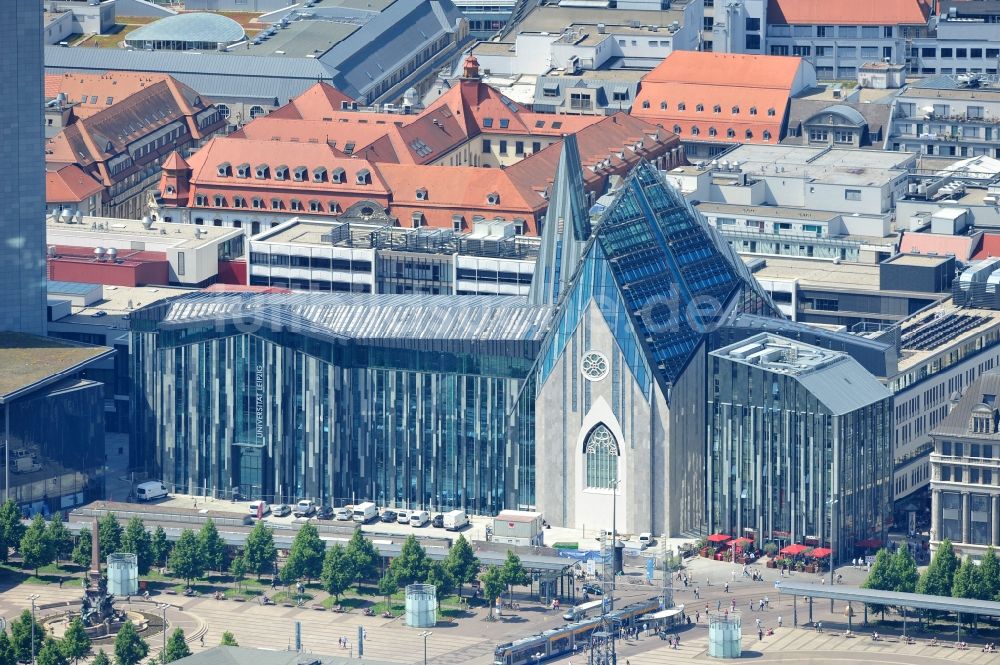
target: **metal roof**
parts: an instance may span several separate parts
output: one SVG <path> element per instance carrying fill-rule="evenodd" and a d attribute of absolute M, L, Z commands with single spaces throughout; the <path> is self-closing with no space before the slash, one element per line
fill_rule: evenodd
<path fill-rule="evenodd" d="M 954 598 L 922 594 L 864 589 L 858 586 L 828 585 L 780 580 L 776 585 L 779 592 L 791 595 L 890 606 L 903 606 L 908 608 L 933 610 L 985 616 L 1000 616 L 1000 602 L 978 600 L 963 598 Z"/>
<path fill-rule="evenodd" d="M 183 326 L 193 322 L 232 319 L 250 319 L 324 337 L 382 344 L 390 341 L 422 348 L 428 340 L 482 343 L 533 341 L 540 342 L 547 330 L 552 308 L 528 306 L 526 298 L 498 296 L 331 294 L 303 293 L 291 294 L 197 293 L 180 297 L 162 304 L 168 308 L 162 319 L 164 326 Z"/>
<path fill-rule="evenodd" d="M 939 436 L 970 437 L 997 440 L 997 433 L 976 433 L 971 430 L 970 424 L 973 412 L 978 407 L 985 404 L 992 411 L 997 408 L 997 395 L 1000 395 L 1000 370 L 992 370 L 981 374 L 979 378 L 967 388 L 959 401 L 930 434 Z"/>
<path fill-rule="evenodd" d="M 49 294 L 72 295 L 87 295 L 99 287 L 94 284 L 90 283 L 71 282 L 67 281 L 49 280 L 47 283 L 47 290 Z"/>
<path fill-rule="evenodd" d="M 190 12 L 166 17 L 141 27 L 128 34 L 125 38 L 125 42 L 154 41 L 201 42 L 230 44 L 242 40 L 245 36 L 245 31 L 239 23 L 225 15 L 203 12 Z"/>
<path fill-rule="evenodd" d="M 320 80 L 330 80 L 331 71 L 315 58 L 286 58 L 275 56 L 246 56 L 227 53 L 199 53 L 168 51 L 143 51 L 97 48 L 68 48 L 48 45 L 45 49 L 45 66 L 50 71 L 83 71 L 104 72 L 112 70 L 143 72 L 159 72 L 173 75 L 184 74 L 207 74 L 222 77 L 239 77 L 252 80 L 267 77 L 279 79 L 307 79 L 310 84 Z"/>
<path fill-rule="evenodd" d="M 811 116 L 814 117 L 824 114 L 837 114 L 842 116 L 852 123 L 858 126 L 866 125 L 868 120 L 857 110 L 849 106 L 842 104 L 835 104 L 826 107 Z"/>

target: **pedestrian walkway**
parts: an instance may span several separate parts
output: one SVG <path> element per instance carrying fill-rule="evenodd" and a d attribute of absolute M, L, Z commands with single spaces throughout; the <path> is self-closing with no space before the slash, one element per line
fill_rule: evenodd
<path fill-rule="evenodd" d="M 967 651 L 953 648 L 953 642 L 943 642 L 949 646 L 930 646 L 927 638 L 918 639 L 915 644 L 907 644 L 894 637 L 872 641 L 870 632 L 857 634 L 854 638 L 845 638 L 842 631 L 818 633 L 813 630 L 785 628 L 777 631 L 775 635 L 761 642 L 749 641 L 744 635 L 744 650 L 750 649 L 764 653 L 792 653 L 847 652 L 859 654 L 859 661 L 870 660 L 872 654 L 901 654 L 919 660 L 927 659 L 969 663 L 997 663 L 997 654 L 983 653 L 980 646 L 970 645 Z"/>

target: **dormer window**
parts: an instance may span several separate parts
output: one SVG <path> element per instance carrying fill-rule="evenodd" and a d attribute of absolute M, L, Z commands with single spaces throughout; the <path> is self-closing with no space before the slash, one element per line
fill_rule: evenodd
<path fill-rule="evenodd" d="M 422 226 L 424 217 L 422 212 L 418 211 L 414 211 L 411 216 L 411 224 L 412 228 L 418 228 Z"/>
<path fill-rule="evenodd" d="M 301 201 L 297 199 L 291 199 L 290 204 L 290 209 L 293 211 L 302 211 L 303 207 Z"/>
<path fill-rule="evenodd" d="M 416 199 L 421 201 L 425 201 L 428 197 L 428 193 L 426 188 L 421 187 L 416 190 Z"/>
<path fill-rule="evenodd" d="M 175 193 L 175 188 L 171 185 L 167 185 L 165 188 L 165 192 L 167 195 L 171 195 Z"/>
<path fill-rule="evenodd" d="M 646 109 L 650 108 L 650 104 L 649 100 L 644 100 L 642 103 L 642 108 Z"/>
<path fill-rule="evenodd" d="M 767 115 L 772 117 L 776 115 L 776 112 L 774 108 L 772 107 L 768 109 L 767 114 Z"/>
<path fill-rule="evenodd" d="M 328 202 L 328 212 L 332 213 L 336 213 L 340 211 L 339 205 L 337 201 L 332 200 Z"/>
<path fill-rule="evenodd" d="M 663 110 L 667 110 L 668 108 L 668 103 L 665 101 L 661 101 L 660 104 L 660 109 Z"/>
<path fill-rule="evenodd" d="M 280 165 L 276 167 L 275 166 L 274 175 L 275 180 L 287 180 L 289 172 L 289 168 L 285 165 Z"/>
<path fill-rule="evenodd" d="M 255 179 L 266 179 L 268 176 L 268 166 L 265 164 L 259 164 L 255 169 Z"/>
<path fill-rule="evenodd" d="M 321 202 L 317 200 L 309 200 L 309 208 L 311 212 L 323 212 L 323 210 Z"/>
<path fill-rule="evenodd" d="M 226 207 L 226 202 L 224 197 L 220 195 L 214 195 L 214 207 Z"/>
<path fill-rule="evenodd" d="M 732 127 L 727 130 L 727 137 L 730 138 L 735 138 L 735 131 Z"/>
<path fill-rule="evenodd" d="M 321 183 L 326 181 L 327 169 L 322 166 L 314 168 L 312 175 L 312 181 L 316 183 Z"/>
<path fill-rule="evenodd" d="M 254 197 L 252 201 L 252 207 L 255 209 L 264 209 L 265 207 L 263 198 L 258 197 Z"/>
<path fill-rule="evenodd" d="M 196 206 L 207 206 L 208 202 L 207 196 L 198 193 L 195 197 L 195 202 Z"/>
<path fill-rule="evenodd" d="M 686 109 L 686 105 L 684 102 L 680 102 L 679 104 L 678 102 L 678 110 L 681 111 L 685 111 Z"/>
<path fill-rule="evenodd" d="M 359 185 L 364 185 L 370 183 L 370 171 L 367 169 L 362 169 L 357 172 L 356 177 L 356 183 Z"/>
<path fill-rule="evenodd" d="M 236 176 L 239 178 L 249 178 L 250 166 L 248 163 L 244 163 L 236 167 Z"/>
<path fill-rule="evenodd" d="M 749 140 L 753 138 L 753 134 L 752 130 L 748 129 L 745 132 L 745 138 Z"/>
<path fill-rule="evenodd" d="M 739 114 L 740 110 L 739 106 L 735 106 L 735 104 L 731 109 L 732 114 L 735 114 L 733 115 Z"/>
<path fill-rule="evenodd" d="M 283 209 L 283 203 L 281 199 L 275 198 L 271 198 L 271 210 L 279 210 Z"/>
<path fill-rule="evenodd" d="M 227 162 L 222 162 L 217 168 L 217 173 L 219 177 L 228 177 L 231 173 L 231 165 Z"/>
<path fill-rule="evenodd" d="M 710 127 L 708 132 L 709 136 L 713 137 L 717 136 L 717 131 L 715 127 Z"/>
<path fill-rule="evenodd" d="M 679 135 L 682 131 L 682 129 L 680 125 L 676 124 L 672 128 L 674 133 Z"/>
<path fill-rule="evenodd" d="M 238 208 L 246 208 L 247 206 L 245 197 L 240 196 L 233 196 L 233 207 Z"/>
<path fill-rule="evenodd" d="M 301 182 L 305 181 L 308 170 L 305 166 L 296 166 L 293 172 L 293 180 L 297 182 Z"/>
<path fill-rule="evenodd" d="M 691 130 L 691 134 L 695 136 L 699 135 L 700 131 L 698 126 L 692 126 Z"/>
<path fill-rule="evenodd" d="M 463 224 L 464 220 L 463 216 L 459 214 L 455 214 L 452 218 L 453 226 L 453 231 L 457 232 L 461 232 L 463 229 Z"/>
<path fill-rule="evenodd" d="M 499 193 L 492 192 L 487 195 L 487 204 L 492 205 L 499 205 L 500 201 L 500 197 Z"/>
<path fill-rule="evenodd" d="M 696 111 L 699 112 L 703 112 L 704 110 L 704 105 L 699 103 L 699 104 L 696 105 Z"/>
<path fill-rule="evenodd" d="M 750 107 L 749 112 L 749 114 L 753 116 L 757 115 L 757 108 L 755 107 Z"/>
<path fill-rule="evenodd" d="M 771 140 L 772 135 L 770 131 L 768 130 L 764 130 L 763 133 L 763 138 L 766 142 L 767 141 Z"/>
<path fill-rule="evenodd" d="M 713 106 L 713 112 L 716 113 L 721 113 L 721 105 L 717 104 Z"/>
<path fill-rule="evenodd" d="M 331 182 L 336 183 L 344 183 L 346 179 L 345 177 L 346 173 L 343 168 L 338 167 L 331 170 Z"/>

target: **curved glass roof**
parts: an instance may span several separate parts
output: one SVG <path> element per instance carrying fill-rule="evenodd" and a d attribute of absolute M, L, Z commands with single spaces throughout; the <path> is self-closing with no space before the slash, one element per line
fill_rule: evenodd
<path fill-rule="evenodd" d="M 125 42 L 152 41 L 159 41 L 232 43 L 244 39 L 245 33 L 241 25 L 233 19 L 218 14 L 198 12 L 194 13 L 183 13 L 161 19 L 140 28 L 127 35 Z"/>

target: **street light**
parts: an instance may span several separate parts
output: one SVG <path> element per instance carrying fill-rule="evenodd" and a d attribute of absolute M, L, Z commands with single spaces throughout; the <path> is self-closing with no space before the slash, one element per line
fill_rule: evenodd
<path fill-rule="evenodd" d="M 161 658 L 165 663 L 166 656 L 167 630 L 166 611 L 169 605 L 165 603 L 157 604 L 157 608 L 161 610 L 162 614 L 162 640 L 163 644 Z"/>
<path fill-rule="evenodd" d="M 835 532 L 834 524 L 836 508 L 835 507 L 840 499 L 832 498 L 826 502 L 830 507 L 830 563 L 830 585 L 833 586 L 835 581 L 834 576 L 836 550 L 834 542 Z M 831 596 L 831 612 L 833 612 L 833 599 Z"/>
<path fill-rule="evenodd" d="M 611 483 L 613 493 L 612 538 L 612 581 L 611 588 L 613 593 L 616 589 L 616 580 L 617 574 L 616 567 L 617 547 L 616 520 L 617 512 L 616 508 L 618 488 L 621 480 L 616 477 Z M 614 596 L 612 592 L 609 599 L 610 610 L 613 610 Z"/>
<path fill-rule="evenodd" d="M 423 659 L 424 665 L 427 665 L 427 638 L 433 634 L 432 632 L 428 631 L 423 631 L 419 636 L 423 638 L 424 657 Z"/>
<path fill-rule="evenodd" d="M 36 664 L 35 655 L 35 602 L 39 597 L 38 593 L 27 596 L 31 603 L 31 661 L 32 665 Z"/>

